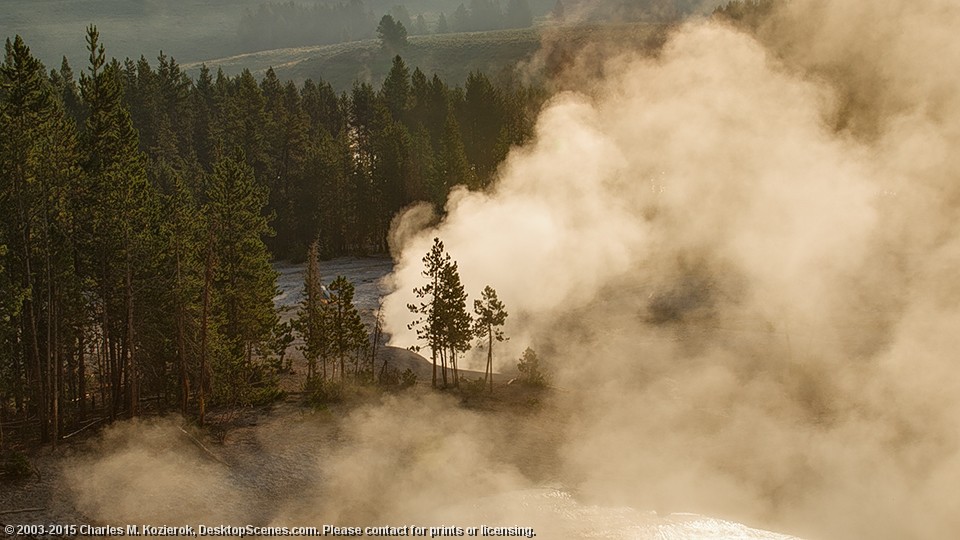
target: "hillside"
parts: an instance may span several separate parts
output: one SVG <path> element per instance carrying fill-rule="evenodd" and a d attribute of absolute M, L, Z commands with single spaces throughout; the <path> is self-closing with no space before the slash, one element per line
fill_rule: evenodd
<path fill-rule="evenodd" d="M 410 37 L 408 46 L 399 52 L 409 66 L 418 67 L 429 76 L 435 73 L 452 84 L 459 84 L 470 72 L 480 70 L 491 76 L 497 76 L 514 70 L 519 65 L 530 60 L 548 42 L 552 48 L 544 67 L 549 70 L 554 63 L 563 61 L 565 50 L 581 50 L 589 44 L 614 44 L 619 47 L 627 46 L 654 47 L 660 44 L 668 27 L 660 24 L 635 23 L 631 24 L 579 26 L 544 26 L 522 29 L 416 36 Z M 278 49 L 184 64 L 185 68 L 194 75 L 203 62 L 213 71 L 220 67 L 229 76 L 248 68 L 259 76 L 272 66 L 281 79 L 291 79 L 298 82 L 308 79 L 328 81 L 337 91 L 348 90 L 356 79 L 379 85 L 389 70 L 394 52 L 382 50 L 377 39 L 331 45 Z"/>
<path fill-rule="evenodd" d="M 175 2 L 164 0 L 3 0 L 0 12 L 0 38 L 22 36 L 35 54 L 49 67 L 59 67 L 62 56 L 66 55 L 75 68 L 85 66 L 86 60 L 84 37 L 87 25 L 94 24 L 98 26 L 109 56 L 120 59 L 144 56 L 153 61 L 161 51 L 183 63 L 230 56 L 258 49 L 238 34 L 244 13 L 257 8 L 270 0 L 182 0 Z M 423 13 L 432 29 L 440 12 L 444 10 L 449 17 L 459 4 L 459 0 L 412 0 L 403 3 L 412 16 Z M 374 20 L 400 2 L 392 0 L 363 0 L 363 6 Z M 541 15 L 553 7 L 553 0 L 529 0 L 536 15 Z M 296 0 L 296 4 L 306 6 L 327 4 L 327 0 Z M 272 0 L 275 5 L 286 0 Z"/>
<path fill-rule="evenodd" d="M 174 3 L 155 0 L 4 0 L 0 16 L 0 26 L 4 38 L 20 34 L 35 54 L 50 67 L 59 67 L 61 57 L 66 54 L 75 69 L 86 65 L 84 34 L 87 24 L 97 24 L 109 56 L 138 58 L 143 55 L 152 60 L 162 51 L 180 61 L 191 61 L 230 54 L 237 50 L 237 28 L 244 9 L 255 4 L 255 0 L 191 0 Z"/>

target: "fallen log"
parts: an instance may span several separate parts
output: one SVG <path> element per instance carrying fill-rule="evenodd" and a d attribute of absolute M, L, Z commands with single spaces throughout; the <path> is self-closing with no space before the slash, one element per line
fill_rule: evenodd
<path fill-rule="evenodd" d="M 89 428 L 99 423 L 103 422 L 106 418 L 100 418 L 91 422 L 77 430 L 60 438 L 61 440 L 65 440 L 76 435 Z"/>
<path fill-rule="evenodd" d="M 230 466 L 219 457 L 211 451 L 196 438 L 188 432 L 184 430 L 182 426 L 178 426 L 179 430 L 185 435 L 199 448 L 203 451 L 211 458 L 221 464 L 226 466 Z"/>

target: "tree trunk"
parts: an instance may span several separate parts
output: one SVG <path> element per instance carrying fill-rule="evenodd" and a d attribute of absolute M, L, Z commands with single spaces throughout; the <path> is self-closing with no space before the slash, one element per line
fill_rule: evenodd
<path fill-rule="evenodd" d="M 132 267 L 129 253 L 127 259 L 125 278 L 127 307 L 126 319 L 127 347 L 126 367 L 127 379 L 129 390 L 129 411 L 130 417 L 136 417 L 139 413 L 139 380 L 137 371 L 134 318 L 134 300 L 132 278 Z"/>
<path fill-rule="evenodd" d="M 183 303 L 183 297 L 180 253 L 178 251 L 176 256 L 177 310 L 177 351 L 178 357 L 181 392 L 181 413 L 185 418 L 188 412 L 189 398 L 190 391 L 187 364 L 186 352 L 185 319 L 186 315 Z"/>
<path fill-rule="evenodd" d="M 448 384 L 447 369 L 447 365 L 446 350 L 442 348 L 440 353 L 441 363 L 441 369 L 443 388 L 447 388 Z"/>
<path fill-rule="evenodd" d="M 493 341 L 492 326 L 488 324 L 488 334 L 489 338 L 488 345 L 487 373 L 489 377 L 489 390 L 492 395 L 493 389 L 492 361 L 492 343 Z"/>
<path fill-rule="evenodd" d="M 59 312 L 53 308 L 58 304 L 57 293 L 51 292 L 48 307 L 48 323 L 49 327 L 47 348 L 48 366 L 48 376 L 50 383 L 52 443 L 55 450 L 59 437 L 59 425 L 60 419 L 59 378 L 60 366 L 58 325 Z M 56 289 L 51 283 L 47 289 Z"/>
<path fill-rule="evenodd" d="M 110 339 L 109 344 L 109 356 L 113 377 L 111 392 L 111 420 L 114 420 L 119 413 L 123 402 L 122 396 L 123 392 L 124 370 L 121 361 L 125 353 L 122 349 L 124 344 L 118 344 L 116 339 Z"/>
<path fill-rule="evenodd" d="M 47 405 L 48 399 L 44 390 L 43 373 L 39 349 L 38 329 L 36 322 L 36 315 L 33 302 L 27 299 L 28 308 L 30 339 L 30 353 L 32 356 L 32 362 L 34 377 L 33 383 L 35 402 L 40 423 L 41 435 L 41 442 L 49 442 L 49 425 L 47 413 Z"/>
<path fill-rule="evenodd" d="M 199 425 L 204 425 L 206 405 L 206 375 L 208 360 L 208 335 L 210 300 L 210 290 L 212 285 L 213 271 L 213 259 L 212 244 L 208 248 L 205 265 L 202 314 L 201 337 L 200 372 L 199 385 Z"/>
<path fill-rule="evenodd" d="M 458 370 L 456 349 L 451 347 L 451 361 L 454 379 L 453 384 L 454 387 L 459 388 L 459 374 Z"/>
<path fill-rule="evenodd" d="M 29 298 L 24 300 L 25 311 L 28 316 L 27 324 L 30 337 L 30 346 L 29 353 L 32 360 L 28 363 L 32 366 L 33 376 L 32 386 L 34 397 L 34 405 L 38 411 L 41 433 L 41 442 L 49 442 L 49 426 L 47 414 L 47 396 L 44 390 L 43 373 L 40 356 L 37 317 L 33 300 Z M 34 291 L 30 255 L 27 242 L 28 233 L 24 230 L 24 242 L 25 280 L 27 290 Z"/>
<path fill-rule="evenodd" d="M 77 376 L 77 394 L 79 399 L 78 404 L 78 416 L 81 421 L 85 418 L 86 409 L 85 356 L 84 331 L 80 330 L 78 338 Z"/>

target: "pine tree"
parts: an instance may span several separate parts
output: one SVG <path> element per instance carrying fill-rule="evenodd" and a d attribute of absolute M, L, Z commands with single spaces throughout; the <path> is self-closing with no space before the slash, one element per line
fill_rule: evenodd
<path fill-rule="evenodd" d="M 411 98 L 410 79 L 410 75 L 409 70 L 399 55 L 394 57 L 391 69 L 386 78 L 381 88 L 380 95 L 394 121 L 399 121 L 404 118 L 409 107 L 409 103 Z"/>
<path fill-rule="evenodd" d="M 207 202 L 204 211 L 210 237 L 212 256 L 217 263 L 213 278 L 214 307 L 217 311 L 224 348 L 216 375 L 219 379 L 219 397 L 237 403 L 247 400 L 253 384 L 266 382 L 263 366 L 254 363 L 253 353 L 270 340 L 277 317 L 273 302 L 276 292 L 276 273 L 270 265 L 269 255 L 262 238 L 271 232 L 267 220 L 261 213 L 266 203 L 267 191 L 256 183 L 242 150 L 237 149 L 231 157 L 223 157 L 217 163 L 206 187 L 205 194 Z"/>
<path fill-rule="evenodd" d="M 491 286 L 486 286 L 482 293 L 481 299 L 474 301 L 474 311 L 476 315 L 474 322 L 474 333 L 477 339 L 487 339 L 487 360 L 484 379 L 489 381 L 489 387 L 491 394 L 493 390 L 493 340 L 501 342 L 507 339 L 502 332 L 502 328 L 508 315 L 503 304 L 498 298 L 495 290 Z"/>
<path fill-rule="evenodd" d="M 505 119 L 504 100 L 500 91 L 480 72 L 472 72 L 466 80 L 463 113 L 464 150 L 471 165 L 479 188 L 488 185 L 491 180 L 496 167 L 503 158 L 497 154 L 499 139 L 504 128 Z"/>
<path fill-rule="evenodd" d="M 517 368 L 520 374 L 519 379 L 522 383 L 531 386 L 541 387 L 547 385 L 547 380 L 546 376 L 541 369 L 540 361 L 536 353 L 532 348 L 528 347 L 523 353 L 517 365 Z"/>
<path fill-rule="evenodd" d="M 448 111 L 441 138 L 437 147 L 436 157 L 434 165 L 434 177 L 432 183 L 432 200 L 438 208 L 442 208 L 451 189 L 456 185 L 462 184 L 472 188 L 477 188 L 476 176 L 470 166 L 466 156 L 459 125 L 451 107 Z"/>
<path fill-rule="evenodd" d="M 192 139 L 194 143 L 194 152 L 198 163 L 202 170 L 208 172 L 212 171 L 216 150 L 216 126 L 219 122 L 217 106 L 214 91 L 213 79 L 207 66 L 203 64 L 193 87 L 190 100 L 193 111 Z"/>
<path fill-rule="evenodd" d="M 473 332 L 472 319 L 466 308 L 467 296 L 461 283 L 457 264 L 444 249 L 442 241 L 435 237 L 432 249 L 422 258 L 425 268 L 422 275 L 429 280 L 426 285 L 414 289 L 415 295 L 421 300 L 419 304 L 409 304 L 407 309 L 420 317 L 409 325 L 409 329 L 415 329 L 418 337 L 430 348 L 433 362 L 433 387 L 437 385 L 437 358 L 440 360 L 442 382 L 444 387 L 448 386 L 447 368 L 448 362 L 453 371 L 454 385 L 459 385 L 459 377 L 457 361 L 458 354 L 469 350 Z"/>
<path fill-rule="evenodd" d="M 429 34 L 429 30 L 425 19 L 422 13 L 417 15 L 415 23 L 413 27 L 416 34 L 420 35 L 424 35 Z"/>
<path fill-rule="evenodd" d="M 378 233 L 377 220 L 383 210 L 381 193 L 375 175 L 377 160 L 376 136 L 382 130 L 389 115 L 369 84 L 355 84 L 351 94 L 349 126 L 350 148 L 354 159 L 350 170 L 352 191 L 350 203 L 351 217 L 351 228 L 354 235 L 352 242 L 354 249 L 362 253 L 366 252 L 371 246 L 380 246 L 383 242 Z"/>
<path fill-rule="evenodd" d="M 271 166 L 269 159 L 267 133 L 268 118 L 266 110 L 266 101 L 260 86 L 251 72 L 245 68 L 234 80 L 228 80 L 218 72 L 215 94 L 219 94 L 219 123 L 217 135 L 222 151 L 228 153 L 238 147 L 242 149 L 246 162 L 253 170 L 255 179 L 263 185 L 267 185 Z"/>
<path fill-rule="evenodd" d="M 111 378 L 111 416 L 120 412 L 121 394 L 128 403 L 128 413 L 136 416 L 139 397 L 140 372 L 136 334 L 137 293 L 140 280 L 149 280 L 150 258 L 155 255 L 154 238 L 158 210 L 156 193 L 147 181 L 144 156 L 139 151 L 139 138 L 129 112 L 123 103 L 123 75 L 119 62 L 106 63 L 104 51 L 95 26 L 88 27 L 87 40 L 91 63 L 88 74 L 81 78 L 82 95 L 90 111 L 86 124 L 85 141 L 87 156 L 85 171 L 90 183 L 89 243 L 86 252 L 99 254 L 92 262 L 95 290 L 99 297 L 102 320 L 102 355 L 107 358 L 108 372 Z"/>
<path fill-rule="evenodd" d="M 340 369 L 340 379 L 344 380 L 346 367 L 345 359 L 348 354 L 353 354 L 358 361 L 362 356 L 362 352 L 368 344 L 366 331 L 353 300 L 355 289 L 353 284 L 343 276 L 338 276 L 331 284 L 329 289 L 330 297 L 328 316 L 328 339 L 330 344 L 332 356 L 338 360 Z"/>
<path fill-rule="evenodd" d="M 425 268 L 422 273 L 423 277 L 427 278 L 428 282 L 421 287 L 415 288 L 413 292 L 420 301 L 418 304 L 408 304 L 408 310 L 419 317 L 407 327 L 415 330 L 418 338 L 431 350 L 432 369 L 432 387 L 437 388 L 437 361 L 439 356 L 444 350 L 444 335 L 442 321 L 442 300 L 439 294 L 442 269 L 451 261 L 450 255 L 445 252 L 443 243 L 439 238 L 435 238 L 432 248 L 422 259 Z M 444 363 L 444 383 L 446 386 L 445 367 Z M 419 345 L 413 349 L 420 350 Z"/>
<path fill-rule="evenodd" d="M 401 21 L 396 20 L 392 15 L 388 14 L 383 16 L 377 28 L 377 35 L 381 42 L 381 47 L 386 50 L 391 51 L 398 51 L 407 45 L 407 31 L 405 26 Z"/>
<path fill-rule="evenodd" d="M 453 15 L 452 29 L 456 32 L 465 32 L 475 30 L 471 14 L 461 2 L 458 6 Z"/>
<path fill-rule="evenodd" d="M 471 348 L 471 342 L 473 338 L 473 320 L 467 309 L 467 295 L 461 282 L 456 261 L 451 261 L 443 267 L 440 278 L 438 294 L 442 308 L 441 315 L 444 337 L 443 341 L 448 351 L 445 356 L 449 361 L 453 371 L 454 386 L 459 386 L 458 356 Z"/>
<path fill-rule="evenodd" d="M 436 30 L 436 34 L 443 34 L 450 33 L 450 29 L 445 13 L 441 12 L 438 19 Z"/>
<path fill-rule="evenodd" d="M 305 181 L 297 198 L 295 210 L 299 217 L 297 239 L 317 239 L 320 257 L 328 257 L 346 253 L 348 246 L 348 225 L 350 218 L 350 209 L 346 203 L 350 200 L 350 181 L 349 172 L 352 157 L 344 133 L 336 140 L 325 132 L 307 148 L 303 166 L 304 177 L 314 181 Z"/>
<path fill-rule="evenodd" d="M 173 333 L 175 337 L 176 365 L 175 369 L 179 380 L 180 409 L 182 414 L 187 416 L 192 386 L 191 380 L 197 380 L 195 374 L 199 368 L 195 363 L 200 354 L 197 345 L 201 322 L 201 302 L 203 286 L 203 244 L 204 232 L 197 202 L 180 175 L 175 175 L 173 182 L 173 193 L 166 198 L 164 206 L 166 218 L 162 229 L 164 250 L 164 272 L 168 279 L 169 286 L 164 304 L 171 306 Z"/>
<path fill-rule="evenodd" d="M 317 240 L 310 245 L 307 257 L 307 266 L 304 278 L 304 295 L 294 325 L 303 340 L 303 344 L 300 348 L 307 361 L 307 378 L 308 384 L 317 374 L 317 360 L 322 362 L 322 379 L 327 379 L 327 360 L 330 348 L 327 338 L 329 321 L 328 296 L 323 286 L 319 266 L 319 244 Z"/>
<path fill-rule="evenodd" d="M 40 418 L 41 440 L 57 441 L 61 423 L 64 357 L 74 355 L 73 338 L 80 323 L 77 319 L 79 308 L 78 280 L 73 263 L 71 196 L 80 176 L 76 135 L 72 121 L 68 118 L 55 89 L 46 78 L 41 64 L 18 35 L 13 42 L 6 41 L 6 59 L 0 67 L 0 131 L 14 136 L 0 138 L 0 206 L 5 217 L 0 243 L 9 261 L 4 265 L 10 274 L 3 287 L 10 295 L 3 311 L 12 328 L 2 332 L 11 345 L 22 339 L 22 344 L 6 349 L 16 356 L 8 366 L 14 379 L 22 373 L 30 389 L 29 406 Z"/>
<path fill-rule="evenodd" d="M 373 188 L 375 207 L 374 238 L 379 251 L 383 252 L 387 251 L 387 238 L 393 216 L 411 201 L 406 189 L 413 173 L 413 169 L 410 155 L 411 149 L 410 135 L 402 123 L 392 121 L 384 114 L 377 126 L 381 126 L 374 135 L 374 149 L 375 155 L 373 175 Z"/>
<path fill-rule="evenodd" d="M 304 184 L 315 180 L 307 176 L 303 168 L 307 145 L 307 116 L 302 109 L 300 93 L 291 81 L 283 87 L 270 69 L 262 84 L 268 120 L 267 143 L 270 166 L 268 176 L 269 201 L 268 212 L 276 216 L 275 225 L 276 235 L 268 244 L 274 254 L 283 257 L 300 257 L 310 238 L 301 239 L 296 237 L 298 215 L 295 209 L 298 199 L 305 188 Z"/>

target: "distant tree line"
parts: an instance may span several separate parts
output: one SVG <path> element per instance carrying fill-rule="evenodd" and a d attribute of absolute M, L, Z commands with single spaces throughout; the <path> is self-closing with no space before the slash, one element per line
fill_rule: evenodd
<path fill-rule="evenodd" d="M 765 19 L 772 13 L 777 4 L 777 0 L 733 0 L 714 9 L 713 13 L 713 17 L 721 20 L 725 20 L 737 25 L 743 26 L 749 28 L 757 28 L 761 23 Z"/>
<path fill-rule="evenodd" d="M 384 15 L 391 17 L 392 21 L 402 26 L 405 33 L 412 35 L 422 34 L 493 30 L 530 27 L 533 23 L 533 15 L 527 0 L 471 0 L 466 4 L 460 4 L 450 19 L 441 11 L 435 23 L 428 23 L 422 12 L 413 17 L 402 2 L 377 15 L 358 0 L 341 3 L 300 4 L 293 2 L 266 2 L 253 9 L 244 10 L 237 32 L 241 49 L 248 51 L 267 50 L 278 48 L 329 44 L 373 38 Z"/>
<path fill-rule="evenodd" d="M 636 22 L 675 22 L 697 12 L 704 3 L 700 0 L 640 0 L 634 1 L 612 0 L 556 0 L 549 14 L 550 19 L 556 22 L 568 21 L 586 23 L 596 23 L 611 22 L 615 23 Z"/>
<path fill-rule="evenodd" d="M 287 47 L 330 44 L 373 38 L 383 15 L 388 15 L 411 35 L 530 27 L 533 23 L 533 16 L 528 0 L 496 0 L 472 0 L 467 4 L 460 4 L 449 22 L 446 14 L 441 12 L 435 24 L 428 24 L 422 12 L 413 17 L 401 2 L 376 15 L 359 0 L 339 3 L 300 4 L 293 2 L 268 2 L 260 4 L 256 9 L 246 9 L 241 17 L 237 36 L 242 49 L 247 51 L 264 50 Z"/>
<path fill-rule="evenodd" d="M 437 33 L 456 32 L 483 31 L 517 28 L 526 28 L 533 25 L 533 16 L 528 0 L 508 0 L 503 6 L 499 0 L 470 0 L 468 4 L 461 3 L 453 13 L 449 21 L 444 13 L 440 14 L 437 29 Z"/>
<path fill-rule="evenodd" d="M 303 258 L 312 243 L 311 260 L 349 253 L 384 252 L 390 221 L 397 211 L 418 200 L 441 206 L 454 184 L 480 190 L 488 185 L 510 146 L 528 138 L 541 93 L 519 85 L 495 84 L 478 72 L 471 75 L 461 89 L 407 67 L 399 56 L 379 90 L 360 82 L 348 93 L 338 94 L 325 82 L 282 83 L 271 70 L 260 82 L 248 70 L 233 78 L 203 69 L 195 81 L 187 77 L 173 59 L 161 54 L 157 63 L 108 60 L 95 27 L 87 35 L 90 62 L 78 79 L 67 62 L 48 73 L 21 39 L 8 40 L 0 74 L 0 301 L 0 423 L 36 426 L 41 440 L 51 441 L 92 421 L 137 415 L 144 403 L 164 411 L 175 408 L 202 421 L 210 405 L 250 404 L 272 399 L 277 393 L 276 377 L 291 331 L 273 307 L 277 279 L 270 258 Z M 358 342 L 355 320 L 349 313 L 341 326 L 344 348 L 315 353 L 332 361 L 341 375 Z M 348 311 L 351 285 L 341 282 L 330 289 Z"/>
<path fill-rule="evenodd" d="M 268 2 L 260 4 L 256 9 L 246 9 L 240 19 L 238 34 L 241 47 L 247 51 L 267 50 L 276 48 L 328 44 L 366 39 L 373 37 L 378 18 L 358 0 L 342 3 L 300 4 L 293 2 Z"/>

